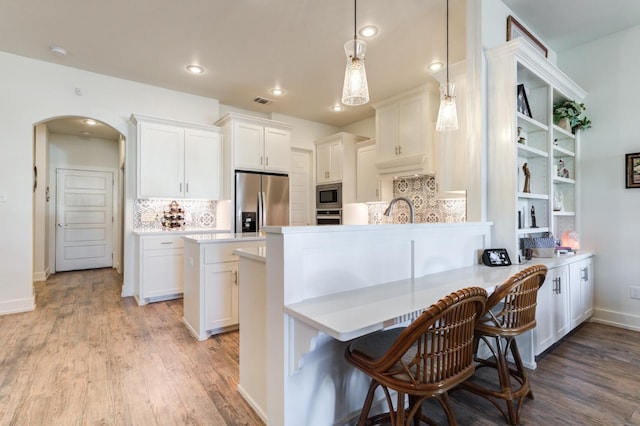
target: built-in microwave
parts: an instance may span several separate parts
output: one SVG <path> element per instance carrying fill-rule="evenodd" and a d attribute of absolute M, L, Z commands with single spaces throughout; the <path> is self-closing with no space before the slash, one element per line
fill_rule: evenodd
<path fill-rule="evenodd" d="M 329 184 L 317 185 L 316 190 L 316 209 L 342 209 L 342 183 L 333 183 Z"/>

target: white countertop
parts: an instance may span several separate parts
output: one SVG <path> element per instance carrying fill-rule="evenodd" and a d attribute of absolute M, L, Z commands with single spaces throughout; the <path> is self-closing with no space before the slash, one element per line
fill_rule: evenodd
<path fill-rule="evenodd" d="M 411 319 L 446 295 L 463 288 L 474 286 L 485 288 L 488 293 L 512 275 L 529 266 L 542 263 L 550 267 L 593 255 L 591 253 L 582 253 L 570 257 L 536 258 L 526 264 L 506 267 L 490 267 L 482 265 L 476 265 L 428 275 L 419 278 L 402 280 L 316 298 L 284 306 L 285 313 L 312 326 L 341 341 L 347 341 L 401 322 Z"/>
<path fill-rule="evenodd" d="M 206 233 L 202 234 L 194 234 L 186 235 L 183 237 L 185 241 L 200 243 L 204 243 L 232 241 L 265 241 L 266 239 L 265 235 L 260 233 Z"/>
<path fill-rule="evenodd" d="M 222 229 L 200 228 L 190 228 L 192 229 L 156 230 L 136 230 L 132 232 L 136 235 L 143 236 L 148 236 L 159 235 L 163 236 L 168 235 L 180 235 L 199 234 L 203 234 L 230 233 L 230 229 Z"/>
<path fill-rule="evenodd" d="M 243 257 L 259 261 L 266 263 L 266 246 L 261 246 L 259 247 L 241 248 L 233 250 L 233 253 L 237 255 L 242 258 Z"/>

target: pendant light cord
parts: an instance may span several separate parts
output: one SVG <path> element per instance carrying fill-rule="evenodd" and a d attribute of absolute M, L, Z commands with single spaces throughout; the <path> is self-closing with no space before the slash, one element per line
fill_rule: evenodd
<path fill-rule="evenodd" d="M 447 0 L 446 3 L 446 73 L 447 93 L 447 97 L 449 94 L 449 87 L 448 89 L 449 81 L 449 0 Z"/>
<path fill-rule="evenodd" d="M 354 0 L 354 48 L 353 59 L 358 59 L 357 50 L 357 0 Z"/>

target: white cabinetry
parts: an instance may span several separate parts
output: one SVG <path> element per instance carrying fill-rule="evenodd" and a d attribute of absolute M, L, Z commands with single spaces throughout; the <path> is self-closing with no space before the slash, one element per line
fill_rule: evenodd
<path fill-rule="evenodd" d="M 381 180 L 378 174 L 378 171 L 375 165 L 377 158 L 377 152 L 375 140 L 371 139 L 357 143 L 356 160 L 356 202 L 369 202 L 390 200 L 392 196 L 392 179 Z"/>
<path fill-rule="evenodd" d="M 420 88 L 373 105 L 376 111 L 377 167 L 381 174 L 395 175 L 402 174 L 433 173 L 433 134 L 427 125 L 435 121 L 435 116 L 432 98 L 426 88 Z"/>
<path fill-rule="evenodd" d="M 522 258 L 521 240 L 533 236 L 541 236 L 549 231 L 557 239 L 565 229 L 578 230 L 575 179 L 558 177 L 556 173 L 557 162 L 562 156 L 575 174 L 578 163 L 576 152 L 579 135 L 571 135 L 552 124 L 553 103 L 566 99 L 581 101 L 586 93 L 563 73 L 524 41 L 516 39 L 487 52 L 489 84 L 488 91 L 489 142 L 488 157 L 488 219 L 494 222 L 494 245 L 507 248 L 513 259 Z M 524 87 L 531 116 L 515 109 L 524 100 L 518 98 L 518 88 L 520 84 Z M 565 211 L 553 212 L 553 199 L 561 190 L 565 200 Z M 525 192 L 525 162 L 529 173 L 529 192 Z"/>
<path fill-rule="evenodd" d="M 536 354 L 541 353 L 569 332 L 569 283 L 568 266 L 564 265 L 556 268 L 549 269 L 545 281 L 538 294 L 536 317 L 537 325 L 535 329 L 536 339 Z"/>
<path fill-rule="evenodd" d="M 205 265 L 204 293 L 205 305 L 205 317 L 204 322 L 206 330 L 213 330 L 236 325 L 239 323 L 238 318 L 238 262 L 222 262 Z"/>
<path fill-rule="evenodd" d="M 251 236 L 236 237 L 231 233 L 228 239 L 224 235 L 214 236 L 190 236 L 185 239 L 184 258 L 184 315 L 183 320 L 187 327 L 198 340 L 205 340 L 211 335 L 231 330 L 238 328 L 239 321 L 238 256 L 232 253 L 234 249 L 265 246 L 265 237 Z"/>
<path fill-rule="evenodd" d="M 138 240 L 140 256 L 139 273 L 138 281 L 139 283 L 135 297 L 140 306 L 150 302 L 181 297 L 183 290 L 183 240 L 181 236 L 175 235 L 158 234 L 158 235 L 139 236 Z"/>
<path fill-rule="evenodd" d="M 317 160 L 316 169 L 316 182 L 319 184 L 334 182 L 341 182 L 343 177 L 343 146 L 341 138 L 336 138 L 329 141 L 320 143 L 316 142 L 316 156 Z"/>
<path fill-rule="evenodd" d="M 570 296 L 570 327 L 574 328 L 592 316 L 593 312 L 593 259 L 589 258 L 584 260 L 570 264 L 569 268 Z"/>
<path fill-rule="evenodd" d="M 539 354 L 547 349 L 592 315 L 593 311 L 593 256 L 583 257 L 559 266 L 550 267 L 545 281 L 538 294 L 536 317 L 537 326 L 534 331 L 535 337 L 535 355 Z"/>
<path fill-rule="evenodd" d="M 179 198 L 202 199 L 217 199 L 221 198 L 222 172 L 222 147 L 221 132 L 217 127 L 178 122 L 136 115 L 132 115 L 131 122 L 136 128 L 137 150 L 138 155 L 137 192 L 138 198 Z"/>
<path fill-rule="evenodd" d="M 217 121 L 216 125 L 223 127 L 225 138 L 226 158 L 233 165 L 233 169 L 266 172 L 282 173 L 287 174 L 290 168 L 291 145 L 290 138 L 291 125 L 285 123 L 232 113 L 228 113 Z"/>
<path fill-rule="evenodd" d="M 356 201 L 356 143 L 367 139 L 367 138 L 349 133 L 341 132 L 315 141 L 316 149 L 316 183 L 320 184 L 332 182 L 342 182 L 342 203 L 352 203 Z"/>

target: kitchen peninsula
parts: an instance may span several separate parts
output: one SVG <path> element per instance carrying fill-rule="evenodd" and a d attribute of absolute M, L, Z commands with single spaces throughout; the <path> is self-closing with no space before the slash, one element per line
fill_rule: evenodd
<path fill-rule="evenodd" d="M 251 354 L 258 366 L 262 361 L 262 377 L 242 375 L 246 347 L 240 346 L 240 391 L 269 425 L 325 425 L 349 423 L 358 415 L 368 384 L 368 379 L 344 362 L 344 349 L 350 339 L 414 319 L 425 308 L 453 290 L 478 285 L 490 290 L 526 265 L 496 268 L 478 265 L 479 255 L 484 248 L 491 247 L 491 223 L 465 223 L 461 224 L 423 224 L 266 228 L 266 253 L 253 250 L 239 250 L 241 267 L 250 260 L 254 271 L 265 270 L 266 280 L 242 271 L 240 287 L 262 292 L 266 298 L 264 307 L 255 311 L 257 315 L 266 315 L 266 322 L 256 321 L 241 327 L 241 343 L 244 333 L 255 334 L 251 328 L 266 323 L 265 352 L 253 350 Z M 543 263 L 552 269 L 561 269 L 590 259 L 590 252 L 570 257 L 536 259 L 528 264 Z M 535 367 L 536 342 L 529 332 L 521 349 L 531 366 Z M 557 292 L 556 280 L 547 284 L 550 295 Z M 265 353 L 264 361 L 254 359 L 259 353 Z"/>

